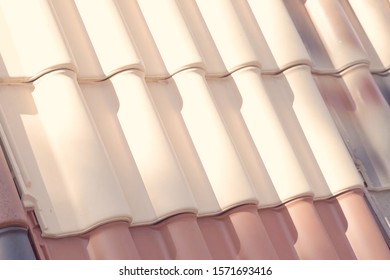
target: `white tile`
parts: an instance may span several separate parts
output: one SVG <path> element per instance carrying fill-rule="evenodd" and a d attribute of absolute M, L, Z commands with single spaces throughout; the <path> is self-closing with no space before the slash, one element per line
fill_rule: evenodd
<path fill-rule="evenodd" d="M 131 34 L 137 47 L 138 52 L 142 59 L 145 69 L 146 76 L 149 78 L 163 78 L 169 76 L 169 74 L 155 42 L 153 38 L 152 34 L 136 0 L 117 0 L 116 3 L 127 28 Z"/>
<path fill-rule="evenodd" d="M 197 212 L 197 208 L 187 183 L 164 131 L 149 95 L 148 89 L 144 81 L 144 73 L 137 71 L 124 71 L 103 82 L 81 84 L 81 88 L 103 141 L 110 157 L 126 198 L 132 210 L 133 216 L 133 225 L 152 223 L 172 215 L 184 212 Z"/>
<path fill-rule="evenodd" d="M 275 0 L 271 1 L 267 0 L 249 0 L 248 2 L 259 26 L 272 53 L 280 69 L 284 69 L 287 67 L 297 64 L 311 64 L 310 58 L 294 25 L 293 21 L 292 21 L 286 8 L 281 0 Z"/>
<path fill-rule="evenodd" d="M 269 70 L 275 71 L 277 66 L 267 45 L 258 27 L 249 7 L 246 2 L 240 1 L 235 1 L 217 0 L 213 1 L 201 0 L 195 0 L 200 11 L 204 21 L 225 66 L 227 72 L 229 73 L 245 66 L 257 66 Z"/>
<path fill-rule="evenodd" d="M 19 184 L 21 186 L 22 200 L 26 207 L 34 207 L 35 213 L 40 223 L 43 234 L 47 236 L 59 236 L 80 233 L 111 220 L 124 220 L 131 221 L 131 212 L 107 155 L 91 120 L 77 83 L 75 73 L 70 71 L 56 71 L 43 76 L 28 86 L 18 85 L 4 86 L 1 92 L 2 116 L 8 141 L 11 146 L 23 179 Z"/>
<path fill-rule="evenodd" d="M 114 1 L 109 0 L 97 1 L 70 1 L 52 0 L 52 3 L 68 41 L 69 45 L 76 60 L 79 71 L 78 75 L 81 80 L 101 80 L 107 77 L 125 69 L 143 69 L 144 67 L 132 38 L 123 21 L 120 13 L 116 6 Z"/>
<path fill-rule="evenodd" d="M 161 73 L 165 76 L 169 76 L 183 69 L 191 67 L 204 67 L 201 56 L 193 40 L 193 38 L 185 22 L 180 10 L 179 6 L 176 1 L 172 0 L 161 1 L 147 0 L 139 0 L 138 4 L 154 42 L 168 73 Z M 146 65 L 147 69 L 150 65 Z M 158 60 L 156 65 L 159 65 Z M 151 66 L 154 67 L 153 62 Z"/>
<path fill-rule="evenodd" d="M 319 181 L 312 187 L 316 188 L 316 193 L 318 197 L 325 197 L 332 194 L 335 195 L 347 190 L 354 188 L 359 188 L 363 186 L 362 180 L 344 143 L 314 81 L 308 66 L 294 67 L 284 72 L 284 73 L 294 95 L 293 109 L 301 126 L 309 145 L 306 149 L 311 150 L 326 182 L 325 186 Z"/>
<path fill-rule="evenodd" d="M 242 104 L 240 111 L 259 154 L 264 163 L 280 201 L 285 202 L 294 198 L 307 195 L 311 196 L 314 195 L 311 185 L 304 166 L 290 133 L 285 127 L 292 123 L 285 123 L 286 119 L 291 119 L 292 115 L 292 104 L 293 100 L 289 91 L 285 89 L 285 84 L 282 76 L 270 76 L 267 82 L 261 78 L 259 70 L 254 68 L 246 68 L 232 74 L 236 86 L 242 99 Z M 270 186 L 256 186 L 258 196 L 268 197 L 275 201 L 275 197 L 272 191 L 264 195 L 262 188 L 268 189 Z"/>
<path fill-rule="evenodd" d="M 0 66 L 0 80 L 26 81 L 31 80 L 41 75 L 54 69 L 66 68 L 75 70 L 74 60 L 71 54 L 67 48 L 67 45 L 55 16 L 48 2 L 44 0 L 31 1 L 19 0 L 5 0 L 0 2 L 0 32 L 1 36 L 0 45 L 0 53 L 3 66 Z"/>
<path fill-rule="evenodd" d="M 366 0 L 360 1 L 350 0 L 348 1 L 362 26 L 381 61 L 383 70 L 390 68 L 390 51 L 389 53 L 390 36 L 388 36 L 390 33 L 390 9 L 389 4 L 381 0 L 368 1 Z"/>
<path fill-rule="evenodd" d="M 242 165 L 239 157 L 225 127 L 208 88 L 203 71 L 199 70 L 187 70 L 174 75 L 172 79 L 165 81 L 149 83 L 149 88 L 179 159 L 188 178 L 193 193 L 198 205 L 200 214 L 209 214 L 247 203 L 258 203 L 256 196 L 252 189 L 252 185 Z M 193 176 L 193 171 L 201 177 Z"/>

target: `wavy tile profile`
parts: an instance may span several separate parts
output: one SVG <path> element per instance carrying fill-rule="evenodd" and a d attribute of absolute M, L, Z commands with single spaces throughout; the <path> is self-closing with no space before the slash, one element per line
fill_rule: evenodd
<path fill-rule="evenodd" d="M 0 258 L 79 259 L 390 259 L 390 227 L 385 222 L 390 216 L 387 206 L 390 189 L 389 76 L 390 54 L 387 50 L 390 26 L 390 5 L 388 1 L 303 0 L 187 0 L 110 0 L 94 1 L 72 0 L 0 0 L 0 126 L 2 148 L 5 154 L 0 167 Z"/>

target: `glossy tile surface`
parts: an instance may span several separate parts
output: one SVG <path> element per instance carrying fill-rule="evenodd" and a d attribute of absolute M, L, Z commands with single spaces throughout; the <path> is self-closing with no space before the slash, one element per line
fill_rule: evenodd
<path fill-rule="evenodd" d="M 27 229 L 38 258 L 47 259 L 389 259 L 390 230 L 387 194 L 390 188 L 389 75 L 390 56 L 388 52 L 390 8 L 388 1 L 322 0 L 214 0 L 138 0 L 67 1 L 61 0 L 16 1 L 0 0 L 0 111 L 1 139 L 6 156 L 1 163 L 0 198 L 0 227 L 6 229 L 12 226 Z"/>

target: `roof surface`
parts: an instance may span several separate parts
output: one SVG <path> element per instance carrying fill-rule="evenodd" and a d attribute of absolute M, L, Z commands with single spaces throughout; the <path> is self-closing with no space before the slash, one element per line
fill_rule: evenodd
<path fill-rule="evenodd" d="M 0 0 L 0 108 L 1 140 L 6 157 L 2 156 L 0 194 L 0 252 L 8 252 L 9 239 L 23 238 L 24 257 L 4 254 L 5 258 L 30 258 L 32 247 L 38 259 L 390 259 L 390 252 L 386 242 L 390 228 L 385 222 L 390 216 L 390 132 L 389 127 L 390 76 L 390 2 L 383 0 L 292 0 L 188 1 L 116 0 L 89 1 L 37 0 Z"/>

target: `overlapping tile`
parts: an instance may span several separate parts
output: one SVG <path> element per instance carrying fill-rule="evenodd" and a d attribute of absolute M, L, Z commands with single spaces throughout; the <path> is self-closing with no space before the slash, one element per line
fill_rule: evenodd
<path fill-rule="evenodd" d="M 173 1 L 106 0 L 95 3 L 88 1 L 38 1 L 35 6 L 27 1 L 5 1 L 0 1 L 0 29 L 6 40 L 0 40 L 0 95 L 2 138 L 29 217 L 29 225 L 38 257 L 48 259 L 380 259 L 390 258 L 389 251 L 362 194 L 363 185 L 380 192 L 388 188 L 389 174 L 387 130 L 389 90 L 387 73 L 389 61 L 386 49 L 389 7 L 385 1 L 293 1 Z M 19 23 L 22 17 L 27 19 L 28 26 Z M 23 47 L 27 44 L 33 46 L 29 52 Z"/>
<path fill-rule="evenodd" d="M 3 65 L 1 66 L 0 81 L 30 81 L 52 70 L 66 68 L 75 71 L 74 59 L 67 46 L 66 40 L 61 32 L 61 27 L 57 21 L 53 13 L 49 2 L 45 0 L 40 0 L 33 2 L 20 0 L 14 1 L 9 1 L 5 0 L 0 2 L 0 30 L 1 34 L 0 49 Z"/>

